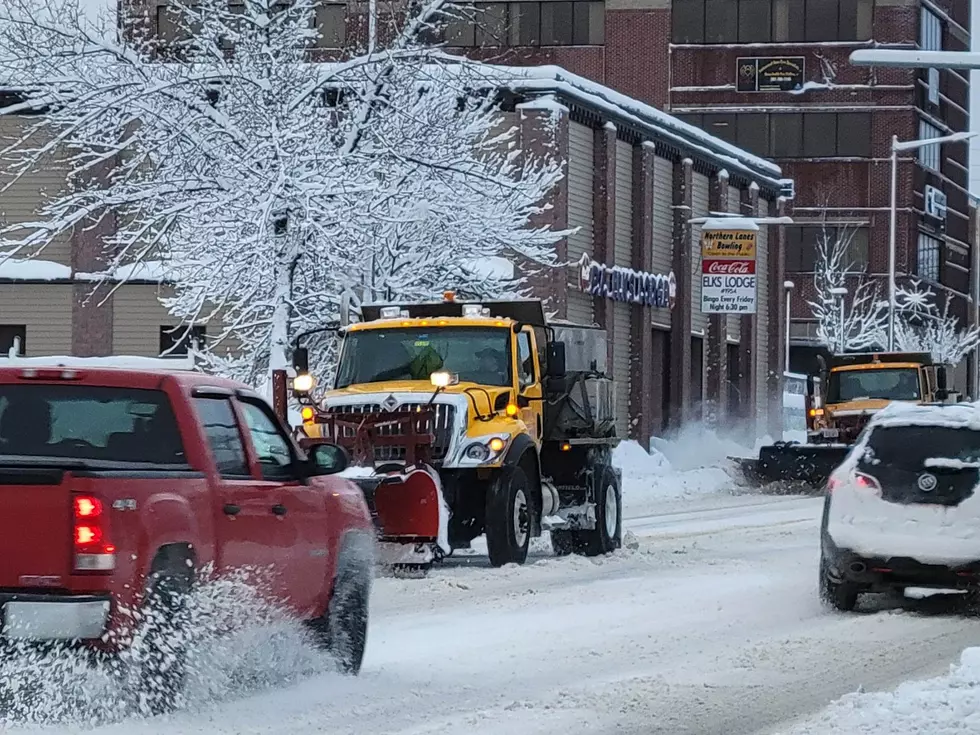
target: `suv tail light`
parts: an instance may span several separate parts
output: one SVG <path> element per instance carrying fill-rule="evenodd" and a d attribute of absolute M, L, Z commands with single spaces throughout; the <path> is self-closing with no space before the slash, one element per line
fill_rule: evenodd
<path fill-rule="evenodd" d="M 838 476 L 831 476 L 828 481 L 827 490 L 831 492 L 845 484 L 852 485 L 861 490 L 865 490 L 880 495 L 881 487 L 877 479 L 869 475 L 857 472 L 854 472 L 845 478 Z"/>
<path fill-rule="evenodd" d="M 108 517 L 105 513 L 104 506 L 101 500 L 95 496 L 84 494 L 74 494 L 73 499 L 73 522 L 74 572 L 108 572 L 114 570 L 116 548 L 110 541 Z"/>

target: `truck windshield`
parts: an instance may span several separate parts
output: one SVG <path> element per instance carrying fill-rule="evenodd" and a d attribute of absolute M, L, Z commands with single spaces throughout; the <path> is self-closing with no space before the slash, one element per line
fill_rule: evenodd
<path fill-rule="evenodd" d="M 67 459 L 78 460 L 173 465 L 186 466 L 187 462 L 175 418 L 166 394 L 156 390 L 88 386 L 79 384 L 57 385 L 44 384 L 16 385 L 0 385 L 0 462 L 5 458 Z"/>
<path fill-rule="evenodd" d="M 336 380 L 337 389 L 356 384 L 403 380 L 428 380 L 433 372 L 444 370 L 457 374 L 461 382 L 470 382 L 491 386 L 510 386 L 512 382 L 510 354 L 510 330 L 505 328 L 452 327 L 376 329 L 348 333 L 345 340 Z"/>
<path fill-rule="evenodd" d="M 827 402 L 831 404 L 863 399 L 912 400 L 918 400 L 921 396 L 919 381 L 919 371 L 915 368 L 888 368 L 884 369 L 853 370 L 832 372 L 829 379 Z"/>

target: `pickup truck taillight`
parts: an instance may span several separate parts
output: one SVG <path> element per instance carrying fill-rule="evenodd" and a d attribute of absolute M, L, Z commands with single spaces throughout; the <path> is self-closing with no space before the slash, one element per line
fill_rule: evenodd
<path fill-rule="evenodd" d="M 105 512 L 103 502 L 94 496 L 83 494 L 74 494 L 73 499 L 74 526 L 73 531 L 74 559 L 74 571 L 79 572 L 109 572 L 114 570 L 116 548 L 110 541 L 108 517 Z"/>

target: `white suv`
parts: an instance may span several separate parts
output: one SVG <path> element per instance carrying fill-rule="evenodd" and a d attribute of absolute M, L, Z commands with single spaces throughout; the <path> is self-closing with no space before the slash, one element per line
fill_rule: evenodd
<path fill-rule="evenodd" d="M 907 587 L 926 587 L 974 591 L 980 587 L 980 456 L 980 403 L 917 405 L 893 403 L 873 417 L 842 464 L 830 476 L 821 529 L 820 598 L 840 610 L 852 610 L 861 592 L 903 591 Z"/>

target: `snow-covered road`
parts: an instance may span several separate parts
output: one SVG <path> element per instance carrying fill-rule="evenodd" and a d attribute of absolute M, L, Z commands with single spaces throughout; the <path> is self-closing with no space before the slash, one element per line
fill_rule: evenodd
<path fill-rule="evenodd" d="M 245 698 L 211 704 L 162 720 L 124 722 L 96 730 L 107 735 L 273 734 L 432 735 L 465 731 L 478 735 L 626 734 L 717 735 L 780 731 L 794 720 L 863 685 L 866 689 L 889 688 L 904 679 L 943 673 L 963 648 L 976 643 L 977 622 L 948 609 L 898 610 L 896 601 L 875 603 L 866 614 L 841 615 L 824 611 L 815 597 L 819 498 L 712 497 L 664 505 L 658 514 L 628 519 L 637 546 L 605 559 L 554 558 L 542 551 L 524 568 L 489 569 L 480 557 L 461 557 L 424 579 L 379 579 L 375 588 L 368 653 L 362 676 L 357 680 L 321 675 Z"/>

